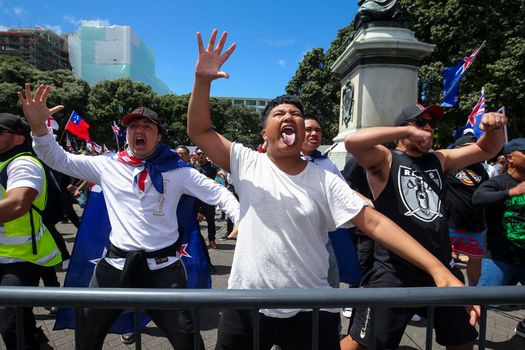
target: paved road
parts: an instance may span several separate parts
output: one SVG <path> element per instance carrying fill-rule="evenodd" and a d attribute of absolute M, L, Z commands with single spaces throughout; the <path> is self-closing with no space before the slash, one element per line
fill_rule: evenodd
<path fill-rule="evenodd" d="M 498 350 L 525 350 L 525 340 L 514 334 L 514 329 L 518 321 L 525 317 L 525 308 L 511 308 L 504 310 L 489 310 L 488 315 L 486 348 Z M 73 330 L 52 331 L 54 320 L 44 308 L 34 308 L 38 326 L 41 326 L 50 340 L 49 345 L 41 346 L 41 349 L 61 349 L 65 350 L 74 349 L 74 334 Z M 213 288 L 226 288 L 235 246 L 235 241 L 218 241 L 218 248 L 210 250 L 211 259 L 217 270 L 216 274 L 212 275 Z M 407 329 L 401 343 L 401 349 L 425 349 L 426 325 L 424 319 L 422 322 L 412 323 Z M 203 310 L 203 315 L 201 323 L 202 330 L 201 332 L 207 349 L 214 349 L 218 320 L 218 310 Z M 171 349 L 170 344 L 152 322 L 143 330 L 142 339 L 142 349 Z M 106 338 L 104 349 L 134 349 L 134 345 L 128 346 L 123 344 L 118 335 L 111 334 Z M 75 237 L 76 231 L 72 224 L 60 224 L 58 228 L 62 232 L 71 251 Z M 217 237 L 221 237 L 225 229 L 225 222 L 218 222 L 218 232 Z M 60 271 L 58 275 L 62 283 L 65 276 L 65 271 Z M 342 317 L 343 329 L 347 329 L 348 320 Z M 433 349 L 445 349 L 434 343 Z M 0 349 L 5 349 L 4 344 L 0 341 Z M 204 236 L 207 237 L 205 228 L 203 230 Z"/>

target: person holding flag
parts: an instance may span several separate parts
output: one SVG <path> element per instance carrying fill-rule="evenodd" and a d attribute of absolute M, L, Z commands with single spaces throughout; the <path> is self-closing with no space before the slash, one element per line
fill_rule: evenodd
<path fill-rule="evenodd" d="M 161 143 L 164 130 L 156 113 L 145 107 L 140 107 L 122 118 L 122 124 L 127 126 L 128 148 L 112 157 L 102 156 L 91 157 L 66 153 L 58 144 L 45 123 L 51 113 L 46 105 L 51 86 L 40 85 L 32 95 L 30 85 L 25 84 L 25 96 L 19 91 L 18 96 L 32 131 L 34 148 L 39 157 L 51 167 L 68 175 L 85 179 L 99 185 L 103 191 L 111 226 L 109 251 L 98 264 L 89 287 L 100 288 L 187 288 L 185 271 L 180 259 L 180 240 L 177 221 L 174 220 L 180 198 L 185 194 L 196 197 L 205 202 L 219 206 L 237 222 L 239 218 L 239 204 L 233 195 L 226 189 L 211 181 L 196 170 L 180 161 L 179 156 L 166 145 Z M 203 343 L 194 344 L 194 329 L 192 317 L 187 310 L 145 310 L 164 333 L 175 349 L 194 349 L 194 345 L 203 349 Z M 123 310 L 103 309 L 83 309 L 79 320 L 77 349 L 101 349 L 107 332 Z"/>

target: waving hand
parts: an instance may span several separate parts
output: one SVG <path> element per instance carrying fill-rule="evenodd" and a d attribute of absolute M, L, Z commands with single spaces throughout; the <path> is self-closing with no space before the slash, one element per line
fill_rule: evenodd
<path fill-rule="evenodd" d="M 218 34 L 218 30 L 214 29 L 209 40 L 207 48 L 204 48 L 203 40 L 200 33 L 197 34 L 199 54 L 195 70 L 196 78 L 198 78 L 211 81 L 220 78 L 229 78 L 228 73 L 220 70 L 225 61 L 228 59 L 235 49 L 236 45 L 232 44 L 223 54 L 222 52 L 227 38 L 227 34 L 225 31 L 221 36 L 219 42 L 215 48 L 215 42 Z"/>

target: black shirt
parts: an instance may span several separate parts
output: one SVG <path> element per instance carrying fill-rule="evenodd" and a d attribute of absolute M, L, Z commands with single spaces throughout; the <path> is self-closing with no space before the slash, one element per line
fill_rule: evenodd
<path fill-rule="evenodd" d="M 519 181 L 513 178 L 507 173 L 503 173 L 488 180 L 482 184 L 476 191 L 472 199 L 473 204 L 486 207 L 487 237 L 487 250 L 484 257 L 509 263 L 525 264 L 525 249 L 520 248 L 509 241 L 506 237 L 506 228 L 504 225 L 504 217 L 512 219 L 517 227 L 525 228 L 525 205 L 519 203 L 525 203 L 525 195 L 509 197 L 509 189 L 519 184 Z"/>
<path fill-rule="evenodd" d="M 482 164 L 478 163 L 466 168 L 445 174 L 448 187 L 446 198 L 446 207 L 450 226 L 456 228 L 465 230 L 471 232 L 482 232 L 485 228 L 484 209 L 478 206 L 473 206 L 471 201 L 474 191 L 479 187 L 482 182 L 488 180 L 489 176 Z"/>
<path fill-rule="evenodd" d="M 447 187 L 439 160 L 433 153 L 427 153 L 420 157 L 412 158 L 400 151 L 392 151 L 392 163 L 390 173 L 385 187 L 374 203 L 377 210 L 387 216 L 408 233 L 448 268 L 451 260 L 451 246 L 448 229 L 447 216 L 441 198 L 444 198 Z M 390 270 L 401 278 L 433 284 L 433 280 L 429 274 L 376 243 L 375 248 L 375 265 Z M 425 172 L 426 176 L 420 176 L 421 171 Z M 430 185 L 428 181 L 433 181 L 436 185 Z M 438 192 L 433 191 L 435 187 Z"/>

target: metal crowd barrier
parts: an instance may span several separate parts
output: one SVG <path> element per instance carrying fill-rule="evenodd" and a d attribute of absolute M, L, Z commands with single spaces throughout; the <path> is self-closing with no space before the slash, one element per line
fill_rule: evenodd
<path fill-rule="evenodd" d="M 427 307 L 428 317 L 426 344 L 426 349 L 432 349 L 433 327 L 431 314 L 436 306 L 482 305 L 482 311 L 479 330 L 478 348 L 483 350 L 485 346 L 487 311 L 487 305 L 525 305 L 525 286 L 502 286 L 501 287 L 437 288 L 385 288 L 365 289 L 361 288 L 343 289 L 280 289 L 236 290 L 214 289 L 105 289 L 30 287 L 0 287 L 0 306 L 17 307 L 17 331 L 18 349 L 24 349 L 21 307 L 44 306 L 74 307 L 78 319 L 82 307 L 135 309 L 136 349 L 141 349 L 140 312 L 145 309 L 183 309 L 194 310 L 196 330 L 200 330 L 199 310 L 207 308 L 230 309 L 254 309 L 254 334 L 253 349 L 259 350 L 258 308 L 300 308 L 313 310 L 312 335 L 312 349 L 318 350 L 318 313 L 320 308 L 335 308 L 365 306 L 380 307 Z M 195 332 L 195 340 L 199 338 L 199 332 Z M 75 343 L 79 333 L 75 331 Z M 374 344 L 370 344 L 370 349 L 375 349 Z M 198 348 L 197 340 L 194 348 Z"/>

